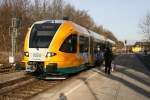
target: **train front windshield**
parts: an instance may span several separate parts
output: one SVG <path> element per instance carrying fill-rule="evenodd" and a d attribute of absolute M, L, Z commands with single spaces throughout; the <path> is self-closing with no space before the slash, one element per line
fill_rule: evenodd
<path fill-rule="evenodd" d="M 29 48 L 48 48 L 54 36 L 60 25 L 61 24 L 55 23 L 44 23 L 42 24 L 35 24 L 32 29 L 30 35 L 29 44 Z"/>

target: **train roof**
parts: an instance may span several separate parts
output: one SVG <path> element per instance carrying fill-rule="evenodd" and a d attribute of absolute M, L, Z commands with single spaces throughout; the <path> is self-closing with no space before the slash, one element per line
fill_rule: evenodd
<path fill-rule="evenodd" d="M 105 41 L 105 40 L 104 36 L 101 35 L 92 31 L 89 31 L 91 36 L 97 41 Z"/>
<path fill-rule="evenodd" d="M 76 29 L 76 32 L 77 30 L 80 34 L 81 35 L 89 36 L 89 34 L 88 30 L 84 27 L 77 24 L 73 22 L 74 25 Z"/>
<path fill-rule="evenodd" d="M 83 32 L 81 32 L 84 36 L 84 34 L 87 35 L 89 35 L 86 33 L 89 33 L 91 37 L 92 36 L 93 37 L 95 41 L 105 41 L 105 38 L 104 36 L 90 30 L 88 30 L 85 28 L 73 22 L 75 26 L 77 29 L 78 30 Z M 38 24 L 49 23 L 58 23 L 59 24 L 60 23 L 61 24 L 65 22 L 65 21 L 69 21 L 70 22 L 69 20 L 41 20 L 43 21 L 38 21 L 34 22 L 34 24 Z M 112 44 L 115 44 L 115 42 L 109 39 L 106 40 L 107 41 Z M 71 22 L 72 22 L 72 21 L 71 20 Z"/>
<path fill-rule="evenodd" d="M 108 41 L 110 43 L 114 45 L 115 43 L 115 42 L 109 39 L 105 40 Z"/>
<path fill-rule="evenodd" d="M 33 24 L 37 24 L 50 23 L 60 23 L 60 24 L 64 22 L 64 20 L 43 20 L 41 21 L 37 21 Z"/>

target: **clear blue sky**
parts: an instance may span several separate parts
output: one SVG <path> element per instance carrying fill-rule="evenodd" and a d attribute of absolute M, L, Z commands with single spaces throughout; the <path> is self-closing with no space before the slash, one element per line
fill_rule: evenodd
<path fill-rule="evenodd" d="M 143 37 L 142 36 L 139 32 L 139 24 L 140 20 L 142 20 L 145 15 L 147 11 L 150 11 L 150 0 L 65 0 L 66 3 L 70 3 L 77 9 L 84 10 L 88 11 L 88 13 L 93 19 L 97 25 L 103 25 L 103 27 L 113 32 L 116 37 L 120 40 L 125 41 L 123 40 L 128 40 L 129 42 L 134 41 L 138 41 L 142 40 Z"/>

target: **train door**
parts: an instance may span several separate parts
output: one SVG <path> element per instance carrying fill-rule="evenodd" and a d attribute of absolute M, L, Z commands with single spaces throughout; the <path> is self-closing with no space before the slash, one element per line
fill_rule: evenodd
<path fill-rule="evenodd" d="M 93 67 L 94 63 L 94 46 L 93 42 L 94 44 L 93 38 L 94 37 L 90 36 L 90 42 L 89 47 L 90 45 L 89 49 L 90 47 L 90 63 Z"/>
<path fill-rule="evenodd" d="M 63 63 L 67 65 L 64 66 L 77 66 L 78 65 L 77 56 L 76 58 L 77 48 L 77 35 L 76 34 L 72 34 L 68 36 L 64 41 L 59 50 L 60 51 L 64 53 L 63 57 L 67 60 Z"/>
<path fill-rule="evenodd" d="M 79 36 L 79 52 L 82 57 L 82 64 L 88 64 L 89 62 L 89 55 L 88 57 L 89 51 L 89 38 L 84 36 Z"/>

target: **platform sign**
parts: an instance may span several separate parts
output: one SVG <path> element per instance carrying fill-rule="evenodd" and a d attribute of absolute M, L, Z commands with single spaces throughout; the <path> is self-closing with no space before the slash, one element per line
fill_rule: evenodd
<path fill-rule="evenodd" d="M 15 64 L 15 60 L 13 56 L 9 56 L 9 63 L 13 64 L 14 62 Z"/>

